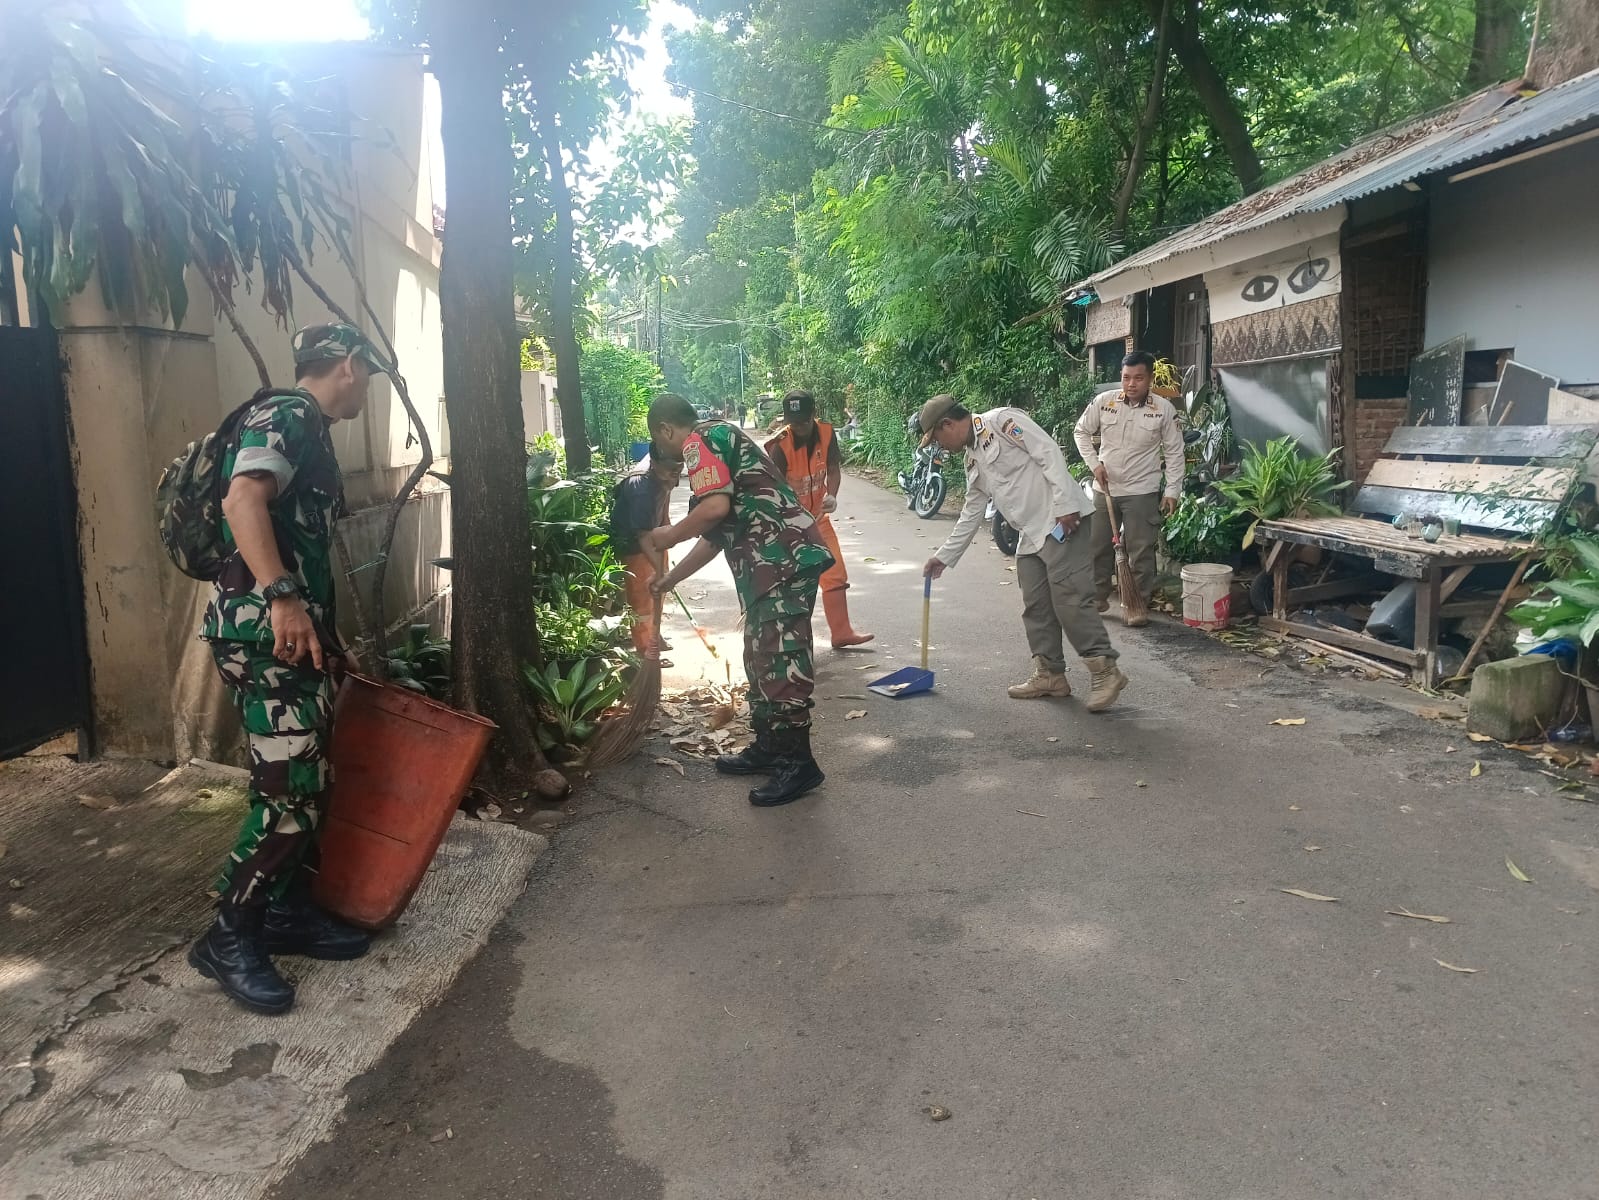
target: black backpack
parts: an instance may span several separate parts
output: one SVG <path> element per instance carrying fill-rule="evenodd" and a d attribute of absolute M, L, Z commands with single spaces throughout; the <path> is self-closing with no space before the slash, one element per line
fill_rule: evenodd
<path fill-rule="evenodd" d="M 227 555 L 222 533 L 223 462 L 227 448 L 235 440 L 248 413 L 263 402 L 299 399 L 315 402 L 306 392 L 289 389 L 265 388 L 227 415 L 215 431 L 190 444 L 163 472 L 156 488 L 156 512 L 159 535 L 174 565 L 187 576 L 208 582 L 217 579 Z"/>

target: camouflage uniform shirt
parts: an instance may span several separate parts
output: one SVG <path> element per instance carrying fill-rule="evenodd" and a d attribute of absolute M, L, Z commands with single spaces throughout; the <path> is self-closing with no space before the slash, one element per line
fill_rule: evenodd
<path fill-rule="evenodd" d="M 326 647 L 337 648 L 332 543 L 333 523 L 343 510 L 342 479 L 330 436 L 330 423 L 312 398 L 302 392 L 264 399 L 242 421 L 237 439 L 223 451 L 223 478 L 230 480 L 242 474 L 268 474 L 277 481 L 278 494 L 269 507 L 279 555 L 295 582 Z M 228 552 L 202 623 L 201 638 L 262 645 L 273 641 L 267 606 L 259 590 L 273 580 L 256 580 L 233 542 L 232 530 L 223 522 L 223 538 Z"/>
<path fill-rule="evenodd" d="M 727 494 L 733 503 L 729 516 L 705 534 L 706 539 L 724 550 L 742 606 L 747 610 L 754 601 L 801 576 L 817 576 L 834 562 L 819 534 L 814 518 L 803 509 L 773 462 L 748 435 L 726 422 L 712 421 L 699 424 L 683 446 L 684 464 L 692 496 L 691 507 L 710 495 Z"/>

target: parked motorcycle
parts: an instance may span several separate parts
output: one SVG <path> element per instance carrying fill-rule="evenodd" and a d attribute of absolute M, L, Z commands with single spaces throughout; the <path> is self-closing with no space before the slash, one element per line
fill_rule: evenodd
<path fill-rule="evenodd" d="M 941 448 L 934 444 L 917 449 L 911 470 L 898 472 L 898 483 L 908 496 L 907 506 L 924 519 L 933 517 L 940 509 L 945 499 L 947 486 L 942 471 L 948 456 Z"/>

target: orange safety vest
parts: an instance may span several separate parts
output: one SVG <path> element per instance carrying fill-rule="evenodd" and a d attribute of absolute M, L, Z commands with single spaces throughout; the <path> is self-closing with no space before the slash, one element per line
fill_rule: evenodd
<path fill-rule="evenodd" d="M 800 503 L 813 517 L 820 518 L 823 514 L 823 506 L 827 493 L 827 463 L 834 433 L 833 425 L 818 420 L 814 447 L 797 446 L 792 429 L 785 428 L 783 432 L 765 444 L 769 455 L 776 449 L 780 449 L 787 467 L 786 479 Z"/>

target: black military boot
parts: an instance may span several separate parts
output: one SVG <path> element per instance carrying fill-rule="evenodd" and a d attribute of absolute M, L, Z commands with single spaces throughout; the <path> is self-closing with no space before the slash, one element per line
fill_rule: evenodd
<path fill-rule="evenodd" d="M 756 725 L 754 742 L 737 753 L 720 755 L 715 761 L 715 768 L 719 773 L 733 775 L 768 774 L 775 769 L 778 759 L 771 746 L 771 731 Z"/>
<path fill-rule="evenodd" d="M 773 807 L 789 803 L 822 784 L 826 778 L 811 754 L 809 727 L 797 729 L 774 730 L 770 735 L 770 744 L 776 759 L 767 782 L 753 789 L 749 795 L 750 803 L 760 807 Z"/>
<path fill-rule="evenodd" d="M 304 888 L 293 890 L 284 899 L 273 901 L 267 906 L 264 927 L 264 941 L 267 952 L 273 955 L 299 955 L 318 959 L 342 961 L 360 958 L 368 952 L 371 942 L 371 934 L 346 923 L 312 903 Z"/>
<path fill-rule="evenodd" d="M 294 1004 L 294 987 L 281 977 L 268 955 L 262 939 L 263 909 L 223 903 L 219 906 L 215 922 L 205 935 L 191 947 L 187 961 L 201 974 L 216 981 L 227 996 L 245 1007 L 266 1014 L 284 1013 Z"/>

